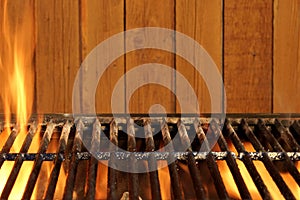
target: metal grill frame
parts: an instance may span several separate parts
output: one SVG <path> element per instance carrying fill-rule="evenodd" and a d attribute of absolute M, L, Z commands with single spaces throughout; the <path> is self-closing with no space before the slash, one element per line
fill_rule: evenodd
<path fill-rule="evenodd" d="M 27 136 L 19 153 L 8 153 L 18 133 L 18 127 L 15 123 L 15 119 L 12 115 L 12 128 L 11 133 L 0 153 L 0 168 L 5 161 L 15 161 L 13 169 L 2 193 L 0 198 L 8 198 L 23 162 L 24 161 L 34 161 L 34 166 L 23 195 L 23 199 L 30 199 L 43 161 L 55 161 L 49 180 L 49 184 L 44 198 L 51 199 L 54 193 L 61 165 L 67 159 L 70 163 L 64 195 L 64 199 L 72 198 L 77 167 L 80 160 L 89 160 L 90 164 L 86 197 L 91 198 L 95 197 L 95 179 L 98 160 L 108 160 L 112 162 L 116 159 L 130 160 L 133 168 L 136 160 L 148 160 L 148 165 L 156 169 L 156 160 L 167 160 L 173 157 L 177 160 L 185 161 L 189 168 L 196 196 L 199 200 L 205 198 L 205 192 L 196 163 L 197 160 L 206 160 L 218 194 L 221 199 L 229 198 L 215 160 L 225 160 L 237 185 L 241 198 L 246 199 L 251 199 L 251 195 L 239 171 L 236 159 L 241 160 L 246 167 L 263 199 L 271 199 L 271 196 L 265 184 L 262 180 L 253 163 L 254 159 L 262 161 L 268 171 L 284 197 L 288 199 L 296 199 L 286 184 L 272 161 L 277 160 L 284 161 L 289 172 L 300 186 L 300 175 L 293 162 L 300 160 L 300 150 L 299 141 L 294 140 L 300 135 L 300 114 L 252 114 L 246 115 L 234 114 L 226 115 L 226 120 L 222 122 L 216 118 L 210 118 L 210 114 L 203 114 L 199 117 L 194 115 L 182 115 L 185 117 L 180 119 L 181 115 L 168 115 L 164 120 L 159 113 L 151 121 L 161 123 L 161 130 L 164 144 L 172 143 L 170 132 L 168 124 L 176 125 L 182 142 L 190 143 L 185 124 L 193 124 L 200 144 L 205 144 L 205 134 L 201 124 L 210 122 L 209 131 L 220 134 L 218 141 L 221 152 L 195 152 L 190 148 L 185 152 L 176 152 L 172 146 L 167 152 L 153 152 L 154 144 L 151 125 L 147 115 L 132 114 L 130 121 L 122 115 L 99 115 L 97 120 L 89 116 L 84 116 L 78 121 L 74 121 L 71 114 L 51 114 L 42 116 L 44 119 L 42 125 L 46 127 L 38 153 L 27 153 L 29 147 L 37 128 L 37 122 L 41 115 L 33 115 L 28 124 L 29 128 Z M 115 117 L 122 124 L 126 124 L 128 135 L 128 152 L 99 152 L 100 136 L 100 130 L 109 126 L 110 136 L 110 141 L 117 145 L 118 143 L 117 132 L 125 128 L 116 124 Z M 83 146 L 80 136 L 84 127 L 93 124 L 92 143 L 93 151 L 97 152 L 95 158 L 88 152 L 82 152 Z M 146 152 L 136 152 L 135 143 L 135 133 L 133 122 L 144 125 L 146 137 Z M 169 169 L 174 199 L 183 199 L 176 163 L 170 163 Z M 54 130 L 58 126 L 62 127 L 57 153 L 46 153 L 47 148 Z M 138 199 L 138 176 L 134 173 L 130 175 L 128 190 L 131 199 Z M 151 195 L 157 199 L 161 198 L 157 171 L 150 174 L 151 188 Z M 108 182 L 110 190 L 108 197 L 112 199 L 117 199 L 115 187 L 117 170 L 109 168 L 110 176 Z M 239 128 L 238 132 L 243 132 L 257 152 L 247 152 L 234 128 L 235 126 Z M 286 152 L 271 132 L 268 126 L 272 126 L 272 131 L 282 135 L 284 142 L 291 144 L 292 151 Z M 65 154 L 68 135 L 76 123 L 76 131 L 73 144 L 72 152 Z M 257 136 L 262 137 L 270 143 L 275 151 L 271 152 L 266 151 Z M 231 152 L 223 135 L 227 136 L 233 143 L 239 154 Z M 0 114 L 0 131 L 6 128 L 2 120 L 4 116 Z M 224 124 L 223 131 L 219 127 L 219 123 Z"/>

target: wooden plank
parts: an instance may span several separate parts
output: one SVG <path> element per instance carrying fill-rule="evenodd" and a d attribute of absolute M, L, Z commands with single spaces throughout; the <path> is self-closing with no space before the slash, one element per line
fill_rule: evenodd
<path fill-rule="evenodd" d="M 272 33 L 272 29 L 273 23 L 272 18 L 273 2 L 269 0 L 237 1 L 233 0 L 226 0 L 224 3 L 225 10 L 224 17 L 224 78 L 227 97 L 227 112 L 236 113 L 266 113 L 271 112 L 272 108 Z"/>
<path fill-rule="evenodd" d="M 64 1 L 54 0 L 46 1 L 40 0 L 36 0 L 36 30 L 37 34 L 36 55 L 36 91 L 37 111 L 40 113 L 56 113 L 61 112 L 68 113 L 72 113 L 72 104 L 71 100 L 72 95 L 73 83 L 80 64 L 79 51 L 79 10 L 78 1 L 68 0 Z"/>
<path fill-rule="evenodd" d="M 126 0 L 126 30 L 143 27 L 160 27 L 174 29 L 174 0 L 167 0 L 162 3 L 160 0 L 155 0 L 151 1 L 143 0 L 138 1 L 134 0 Z M 154 104 L 159 104 L 164 108 L 167 113 L 175 113 L 175 97 L 170 90 L 164 87 L 156 84 L 148 84 L 136 90 L 129 100 L 129 110 L 126 112 L 135 113 L 147 113 L 152 107 L 152 112 L 161 112 L 164 110 L 159 107 Z M 126 54 L 126 72 L 141 64 L 152 63 L 160 63 L 173 68 L 174 66 L 174 56 L 170 53 L 165 52 L 161 50 L 147 49 L 139 50 Z M 136 80 L 130 80 L 126 79 L 126 89 L 132 83 L 131 81 L 137 81 L 138 79 L 147 80 L 150 76 L 154 76 L 160 72 L 154 69 L 152 74 L 143 74 L 136 76 Z M 167 76 L 166 80 L 169 84 L 170 89 L 174 89 L 174 77 Z M 138 45 L 139 41 L 138 41 L 133 45 Z M 175 44 L 166 44 L 167 45 L 173 45 Z"/>
<path fill-rule="evenodd" d="M 213 59 L 221 74 L 222 66 L 221 64 L 222 54 L 222 0 L 217 0 L 213 1 L 209 0 L 176 0 L 176 30 L 185 34 L 191 37 L 203 47 Z M 211 112 L 211 103 L 209 93 L 206 84 L 201 76 L 194 67 L 178 56 L 176 58 L 176 70 L 184 76 L 189 82 L 193 88 L 198 98 L 199 109 L 201 113 L 204 112 L 208 113 Z M 188 90 L 182 91 L 178 91 L 178 86 L 182 83 L 176 78 L 176 92 L 182 92 L 186 98 L 192 97 Z M 197 110 L 196 103 L 191 99 L 186 99 L 185 102 L 189 102 L 190 106 L 192 106 L 191 111 Z M 186 50 L 192 53 L 195 57 L 200 56 L 195 54 L 194 48 Z M 180 106 L 177 101 L 176 108 L 176 112 L 180 113 Z M 176 49 L 180 48 L 184 48 L 184 46 L 180 46 L 176 43 Z M 221 105 L 222 97 L 220 97 L 220 107 Z M 221 108 L 219 112 L 222 112 Z"/>
<path fill-rule="evenodd" d="M 289 0 L 283 1 L 275 0 L 274 7 L 274 91 L 273 95 L 274 103 L 274 112 L 295 113 L 300 113 L 300 94 L 299 96 L 300 88 L 300 82 L 299 78 L 300 74 L 300 1 L 296 0 Z"/>
<path fill-rule="evenodd" d="M 86 58 L 87 55 L 99 44 L 113 35 L 123 31 L 124 29 L 124 0 L 114 0 L 110 1 L 102 0 L 84 0 L 81 4 L 82 11 L 81 16 L 82 46 L 82 59 Z M 96 94 L 96 113 L 112 113 L 111 104 L 111 98 L 112 92 L 117 82 L 124 72 L 124 56 L 122 56 L 109 65 L 107 69 L 101 77 L 98 86 Z M 117 112 L 124 112 L 124 94 L 119 94 L 118 97 L 119 104 L 118 107 Z M 91 81 L 96 80 L 99 75 L 99 71 L 96 69 L 94 77 L 81 77 L 84 79 Z M 124 48 L 124 43 L 111 47 L 115 48 Z M 83 84 L 83 93 L 85 90 Z M 124 93 L 124 84 L 122 87 Z M 97 57 L 97 59 L 101 59 L 101 57 Z M 106 55 L 100 55 L 103 56 L 108 56 Z"/>

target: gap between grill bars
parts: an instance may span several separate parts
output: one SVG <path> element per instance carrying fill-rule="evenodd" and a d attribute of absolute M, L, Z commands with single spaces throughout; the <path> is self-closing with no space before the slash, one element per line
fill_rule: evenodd
<path fill-rule="evenodd" d="M 73 121 L 69 115 L 46 115 L 43 122 L 39 124 L 34 116 L 28 124 L 27 133 L 22 135 L 18 126 L 12 123 L 8 128 L 2 120 L 0 126 L 1 135 L 0 172 L 2 179 L 0 187 L 1 199 L 11 198 L 38 199 L 70 199 L 74 198 L 101 199 L 203 199 L 227 198 L 246 199 L 272 199 L 276 198 L 297 199 L 300 194 L 299 186 L 300 182 L 299 168 L 300 150 L 300 123 L 297 117 L 288 118 L 273 115 L 241 117 L 234 115 L 228 117 L 224 122 L 216 118 L 202 117 L 189 117 L 181 118 L 174 116 L 163 118 L 156 116 L 151 119 L 145 116 L 134 116 L 130 119 L 121 117 L 99 116 L 96 120 L 90 117 L 83 117 L 77 121 Z M 207 135 L 218 136 L 215 146 L 210 150 Z M 126 171 L 139 168 L 144 169 L 144 173 L 131 173 Z M 122 163 L 125 170 L 118 170 L 115 165 Z M 178 151 L 182 145 L 189 146 L 183 151 Z M 206 151 L 199 151 L 201 147 Z M 168 160 L 170 165 L 165 165 Z"/>

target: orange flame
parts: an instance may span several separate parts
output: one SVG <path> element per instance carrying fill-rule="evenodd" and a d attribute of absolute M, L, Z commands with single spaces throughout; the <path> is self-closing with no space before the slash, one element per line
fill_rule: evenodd
<path fill-rule="evenodd" d="M 218 161 L 217 163 L 223 180 L 227 191 L 230 197 L 234 199 L 239 199 L 241 198 L 231 173 L 225 161 Z M 264 165 L 261 161 L 254 161 L 254 164 L 262 179 L 266 185 L 271 194 L 273 199 L 282 199 L 283 197 L 275 182 L 273 180 Z M 248 171 L 242 161 L 237 160 L 238 167 L 242 176 L 253 199 L 262 199 Z M 300 191 L 299 187 L 295 181 L 288 172 L 285 172 L 280 174 L 291 190 L 295 197 L 297 197 L 300 195 Z M 249 152 L 255 152 L 255 150 L 249 141 L 244 143 L 245 149 Z M 233 145 L 230 141 L 227 141 L 230 151 L 237 153 L 237 152 Z M 298 170 L 300 169 L 299 165 L 300 164 L 296 163 Z"/>
<path fill-rule="evenodd" d="M 171 185 L 169 171 L 168 167 L 161 167 L 166 165 L 165 164 L 166 161 L 158 161 L 158 171 L 159 181 L 161 189 L 161 193 L 162 199 L 171 199 Z"/>
<path fill-rule="evenodd" d="M 108 162 L 106 161 L 101 161 L 103 162 L 98 162 L 97 176 L 96 183 L 96 190 L 95 199 L 107 199 L 107 179 L 106 179 L 108 172 Z"/>
<path fill-rule="evenodd" d="M 9 152 L 19 152 L 25 138 L 27 130 L 27 121 L 30 115 L 33 101 L 33 89 L 34 82 L 32 65 L 35 44 L 34 41 L 34 1 L 9 1 L 5 0 L 0 2 L 0 78 L 1 82 L 0 87 L 0 100 L 4 106 L 5 119 L 8 135 L 12 113 L 16 114 L 16 120 L 18 128 L 20 132 L 14 142 L 13 147 Z M 32 164 L 24 162 L 21 168 L 15 184 L 9 197 L 13 199 L 20 199 L 32 167 Z M 5 162 L 0 171 L 2 178 L 7 179 L 10 173 L 14 163 L 12 162 Z M 0 191 L 1 193 L 4 186 L 1 185 Z M 2 179 L 1 183 L 6 183 Z"/>
<path fill-rule="evenodd" d="M 2 83 L 0 87 L 1 90 L 0 97 L 5 107 L 4 108 L 6 123 L 9 124 L 11 113 L 15 113 L 18 124 L 22 127 L 26 124 L 31 111 L 33 100 L 33 84 L 34 84 L 32 64 L 33 54 L 35 45 L 34 42 L 34 28 L 33 1 L 1 1 L 0 6 L 0 19 L 3 19 L 0 22 L 0 56 L 0 79 Z"/>
<path fill-rule="evenodd" d="M 23 162 L 22 166 L 18 175 L 15 183 L 12 189 L 9 199 L 21 199 L 25 189 L 30 173 L 33 167 L 33 162 Z M 33 140 L 30 146 L 29 152 L 37 152 L 38 150 L 38 144 L 39 142 L 34 139 Z M 22 144 L 25 138 L 25 130 L 22 134 L 20 133 L 17 137 L 17 139 L 19 139 L 18 143 L 16 140 L 15 143 L 13 144 Z M 39 135 L 41 128 L 40 124 L 38 127 L 35 135 L 34 138 L 37 138 Z M 15 151 L 18 147 L 15 148 L 15 146 L 12 150 L 16 152 L 19 152 L 19 150 Z M 23 138 L 22 140 L 18 138 Z M 14 164 L 12 163 L 11 163 L 12 165 Z"/>

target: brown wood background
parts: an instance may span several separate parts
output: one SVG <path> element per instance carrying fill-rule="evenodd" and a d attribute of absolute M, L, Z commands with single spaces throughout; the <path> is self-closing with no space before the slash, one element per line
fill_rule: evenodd
<path fill-rule="evenodd" d="M 33 0 L 32 8 L 35 18 L 35 30 L 36 44 L 34 65 L 35 77 L 35 93 L 34 112 L 43 113 L 72 113 L 71 100 L 73 83 L 81 62 L 95 46 L 114 34 L 134 28 L 150 26 L 169 28 L 184 33 L 199 42 L 208 52 L 214 60 L 223 76 L 227 99 L 227 112 L 234 113 L 243 113 L 300 112 L 300 46 L 300 0 L 254 0 L 250 1 L 222 0 L 84 0 Z M 193 87 L 198 97 L 201 112 L 210 112 L 210 100 L 207 88 L 201 76 L 183 59 L 170 53 L 152 49 L 131 52 L 119 58 L 112 63 L 99 82 L 96 97 L 96 109 L 98 113 L 111 113 L 111 94 L 117 81 L 124 73 L 138 65 L 151 62 L 165 64 L 177 70 L 185 76 Z M 126 86 L 131 80 L 127 80 L 124 84 L 124 94 L 120 95 L 120 112 L 128 112 L 124 104 L 129 103 L 129 113 L 147 113 L 152 104 L 161 104 L 168 113 L 180 113 L 180 107 L 176 99 L 176 94 L 161 86 L 155 85 L 147 85 L 140 88 L 134 93 L 129 102 L 125 101 Z M 7 2 L 9 7 L 24 2 L 20 0 Z M 176 77 L 169 82 L 176 89 Z M 0 113 L 4 111 L 0 101 Z M 196 106 L 195 102 L 191 102 L 191 106 Z M 1 83 L 4 88 L 6 83 Z M 11 13 L 12 16 L 19 13 Z M 172 45 L 176 48 L 176 42 Z"/>

